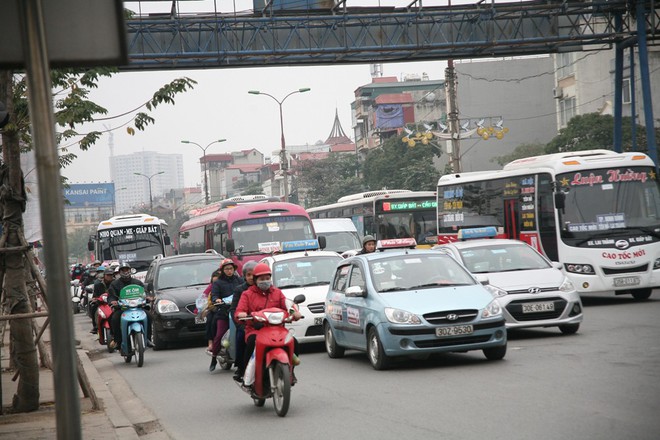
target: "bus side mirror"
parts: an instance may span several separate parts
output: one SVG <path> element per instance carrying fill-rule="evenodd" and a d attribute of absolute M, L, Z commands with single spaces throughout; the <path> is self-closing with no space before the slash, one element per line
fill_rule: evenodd
<path fill-rule="evenodd" d="M 318 236 L 317 239 L 318 239 L 319 247 L 321 250 L 325 248 L 327 243 L 326 242 L 326 237 L 324 236 Z"/>
<path fill-rule="evenodd" d="M 90 239 L 87 244 L 88 251 L 94 251 L 94 242 Z"/>
<path fill-rule="evenodd" d="M 559 191 L 554 193 L 554 197 L 555 209 L 561 210 L 560 209 L 565 209 L 565 195 L 563 192 Z"/>
<path fill-rule="evenodd" d="M 171 244 L 171 240 L 169 236 L 170 235 L 165 235 L 164 238 L 164 243 L 167 247 L 168 246 Z"/>
<path fill-rule="evenodd" d="M 235 250 L 235 244 L 233 239 L 227 239 L 225 245 L 225 247 L 228 253 L 233 253 Z"/>

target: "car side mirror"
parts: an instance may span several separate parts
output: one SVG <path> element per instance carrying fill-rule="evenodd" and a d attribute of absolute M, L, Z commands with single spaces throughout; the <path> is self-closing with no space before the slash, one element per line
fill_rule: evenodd
<path fill-rule="evenodd" d="M 347 288 L 345 292 L 346 297 L 366 297 L 366 291 L 360 286 L 352 286 L 348 288 Z"/>
<path fill-rule="evenodd" d="M 554 197 L 555 209 L 560 210 L 565 208 L 565 195 L 563 192 L 559 191 L 554 193 Z"/>
<path fill-rule="evenodd" d="M 562 270 L 563 268 L 563 264 L 559 262 L 554 262 L 553 260 L 552 265 L 555 269 Z"/>
<path fill-rule="evenodd" d="M 481 274 L 476 274 L 475 277 L 479 283 L 483 285 L 487 285 L 489 284 L 489 280 L 488 276 Z"/>
<path fill-rule="evenodd" d="M 235 243 L 233 239 L 227 239 L 225 243 L 225 247 L 228 253 L 233 253 L 235 250 Z"/>

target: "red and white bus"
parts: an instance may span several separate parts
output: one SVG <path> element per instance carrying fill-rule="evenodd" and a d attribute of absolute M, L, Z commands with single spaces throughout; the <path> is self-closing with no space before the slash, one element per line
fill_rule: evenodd
<path fill-rule="evenodd" d="M 539 156 L 516 160 L 504 166 L 503 170 L 442 175 L 438 184 L 438 243 L 456 240 L 459 229 L 486 226 L 497 227 L 498 238 L 510 238 L 525 241 L 554 261 L 561 262 L 566 273 L 580 294 L 596 293 L 632 294 L 635 299 L 648 299 L 653 288 L 660 287 L 660 189 L 655 163 L 646 155 L 638 152 L 618 153 L 607 150 L 590 150 Z"/>
<path fill-rule="evenodd" d="M 240 271 L 244 263 L 251 260 L 258 260 L 280 250 L 282 242 L 316 238 L 312 223 L 305 209 L 295 204 L 270 200 L 264 202 L 265 196 L 254 198 L 235 198 L 198 210 L 195 215 L 183 224 L 179 231 L 179 254 L 185 254 L 213 250 L 232 259 L 237 265 Z"/>

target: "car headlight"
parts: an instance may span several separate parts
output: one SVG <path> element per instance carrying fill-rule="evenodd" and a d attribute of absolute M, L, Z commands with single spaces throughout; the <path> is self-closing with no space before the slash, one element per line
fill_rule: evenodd
<path fill-rule="evenodd" d="M 566 263 L 564 266 L 567 272 L 574 273 L 590 275 L 594 275 L 595 273 L 593 266 L 586 264 L 578 264 Z"/>
<path fill-rule="evenodd" d="M 659 269 L 660 269 L 660 258 L 657 258 L 654 262 L 653 268 L 654 270 Z"/>
<path fill-rule="evenodd" d="M 164 299 L 161 300 L 157 302 L 157 309 L 158 313 L 167 313 L 178 312 L 179 310 L 178 306 L 172 301 Z"/>
<path fill-rule="evenodd" d="M 503 313 L 501 307 L 497 301 L 498 300 L 494 300 L 486 306 L 482 313 L 482 318 L 490 318 L 499 316 Z"/>
<path fill-rule="evenodd" d="M 490 284 L 483 285 L 495 298 L 504 296 L 508 294 L 505 290 L 498 287 Z"/>
<path fill-rule="evenodd" d="M 575 289 L 574 285 L 572 283 L 568 278 L 564 277 L 564 279 L 562 283 L 559 288 L 559 290 L 563 292 L 567 292 L 574 291 Z"/>
<path fill-rule="evenodd" d="M 421 324 L 420 318 L 416 315 L 406 311 L 398 309 L 392 308 L 385 308 L 384 311 L 387 318 L 391 323 L 400 324 Z"/>

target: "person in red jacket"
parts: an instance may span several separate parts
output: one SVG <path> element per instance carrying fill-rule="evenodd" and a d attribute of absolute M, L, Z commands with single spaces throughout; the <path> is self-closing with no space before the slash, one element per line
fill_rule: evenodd
<path fill-rule="evenodd" d="M 236 309 L 236 319 L 248 317 L 251 313 L 272 307 L 276 307 L 287 311 L 286 299 L 281 290 L 272 284 L 271 271 L 268 265 L 260 262 L 254 269 L 253 274 L 255 283 L 242 293 L 240 300 Z M 255 348 L 256 334 L 258 330 L 254 326 L 254 321 L 248 320 L 245 326 L 245 337 L 246 343 L 244 361 L 243 365 L 247 365 L 250 358 Z M 293 320 L 299 320 L 302 316 L 297 310 L 293 314 Z M 298 344 L 294 337 L 294 352 L 297 356 L 298 350 Z M 242 381 L 243 377 L 235 377 L 235 380 Z"/>

